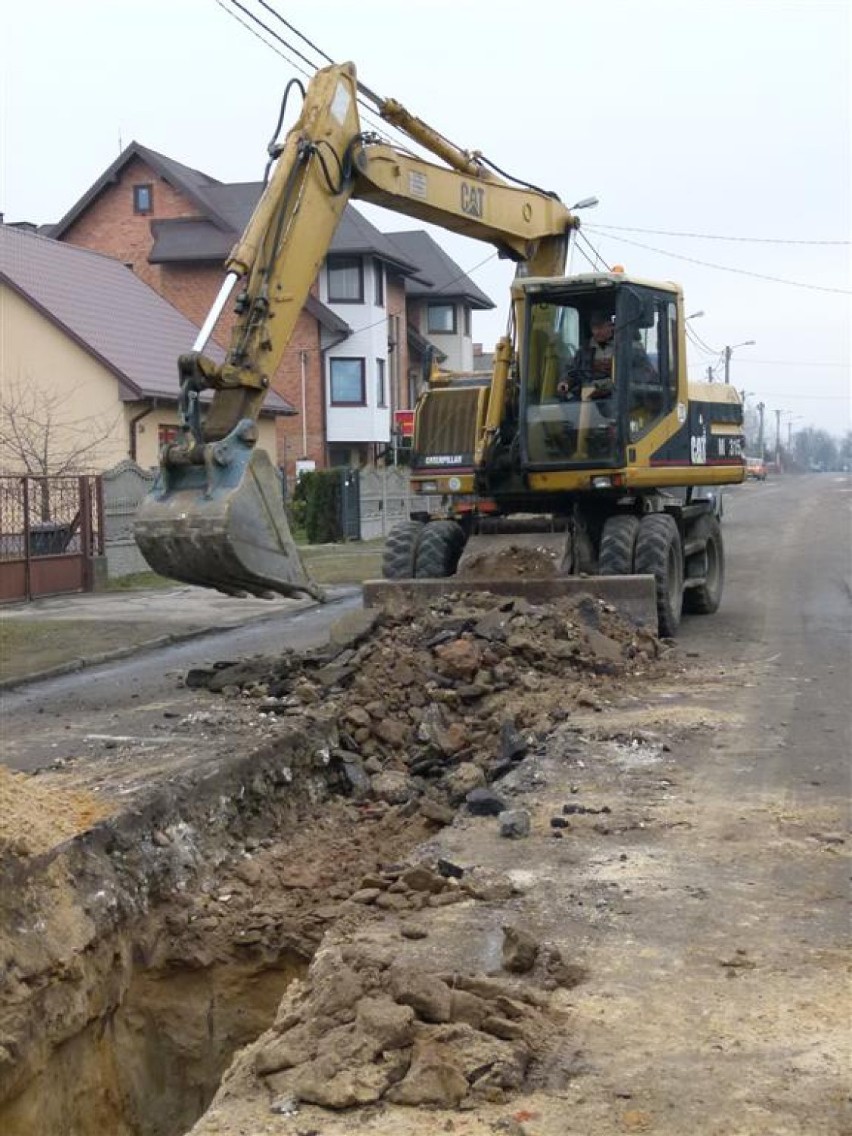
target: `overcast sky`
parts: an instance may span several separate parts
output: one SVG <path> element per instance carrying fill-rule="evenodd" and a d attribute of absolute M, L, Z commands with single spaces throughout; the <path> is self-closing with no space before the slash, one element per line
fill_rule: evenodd
<path fill-rule="evenodd" d="M 684 286 L 688 311 L 706 312 L 690 325 L 710 350 L 689 347 L 690 377 L 699 379 L 725 345 L 738 345 L 731 361 L 731 379 L 795 430 L 810 423 L 839 433 L 850 427 L 850 239 L 852 235 L 852 148 L 850 144 L 850 3 L 845 0 L 712 0 L 589 0 L 522 4 L 492 0 L 430 0 L 429 4 L 378 0 L 269 0 L 271 5 L 335 61 L 354 60 L 362 80 L 382 96 L 393 96 L 459 145 L 481 151 L 512 175 L 556 191 L 567 205 L 594 194 L 601 204 L 583 214 L 585 237 L 607 263 L 644 277 L 676 280 Z M 0 207 L 8 221 L 50 222 L 61 217 L 132 139 L 226 182 L 259 179 L 285 81 L 310 68 L 266 34 L 289 62 L 235 21 L 233 0 L 30 0 L 3 10 Z M 490 247 L 434 229 L 432 233 L 498 306 L 474 319 L 474 337 L 490 348 L 505 326 L 511 267 L 491 256 Z M 313 61 L 319 57 L 255 0 L 239 0 Z M 402 216 L 364 210 L 383 229 L 423 227 Z M 573 254 L 573 271 L 589 268 L 579 249 Z"/>

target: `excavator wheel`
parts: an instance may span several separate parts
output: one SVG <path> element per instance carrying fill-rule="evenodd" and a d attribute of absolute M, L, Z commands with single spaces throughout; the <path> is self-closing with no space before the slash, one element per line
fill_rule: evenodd
<path fill-rule="evenodd" d="M 465 542 L 465 536 L 460 526 L 452 520 L 438 520 L 426 525 L 420 537 L 416 552 L 414 575 L 418 578 L 441 578 L 451 576 L 455 573 Z"/>
<path fill-rule="evenodd" d="M 602 575 L 630 575 L 634 570 L 634 558 L 636 542 L 639 529 L 639 519 L 632 515 L 616 515 L 608 518 L 603 527 L 600 546 L 598 572 Z"/>
<path fill-rule="evenodd" d="M 422 522 L 409 520 L 400 523 L 392 528 L 387 537 L 383 553 L 382 568 L 383 578 L 392 580 L 399 579 L 412 579 L 415 575 L 415 564 L 419 542 L 426 526 Z"/>
<path fill-rule="evenodd" d="M 686 589 L 684 593 L 684 611 L 695 614 L 712 614 L 718 609 L 724 585 L 724 550 L 721 528 L 715 516 L 707 515 L 699 518 L 688 535 L 691 540 L 706 538 L 705 552 L 701 555 L 704 580 L 700 585 Z"/>
<path fill-rule="evenodd" d="M 682 545 L 677 525 L 672 517 L 664 513 L 654 513 L 644 516 L 641 520 L 637 537 L 634 562 L 636 574 L 649 574 L 654 575 L 659 633 L 663 637 L 674 637 L 680 624 L 684 593 L 683 584 L 683 560 Z"/>

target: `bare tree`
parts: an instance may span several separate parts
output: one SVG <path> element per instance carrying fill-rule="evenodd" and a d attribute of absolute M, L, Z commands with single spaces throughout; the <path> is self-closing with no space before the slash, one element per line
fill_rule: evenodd
<path fill-rule="evenodd" d="M 55 476 L 90 472 L 97 464 L 98 454 L 107 438 L 112 435 L 121 417 L 120 411 L 115 414 L 87 415 L 83 405 L 70 394 L 65 395 L 47 390 L 34 381 L 25 381 L 19 377 L 16 381 L 3 383 L 0 393 L 0 471 L 35 476 Z"/>

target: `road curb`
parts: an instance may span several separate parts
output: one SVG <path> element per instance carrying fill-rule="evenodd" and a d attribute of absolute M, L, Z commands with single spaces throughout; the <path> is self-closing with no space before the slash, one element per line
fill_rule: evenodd
<path fill-rule="evenodd" d="M 24 676 L 0 679 L 0 693 L 19 687 L 32 684 L 73 673 L 149 651 L 206 636 L 240 629 L 268 620 L 284 613 L 280 611 L 270 611 L 255 614 L 236 624 L 224 624 L 192 629 L 160 636 L 129 647 L 86 657 L 77 658 L 50 668 Z M 361 584 L 335 584 L 332 588 L 341 590 L 341 594 L 326 594 L 325 604 L 320 604 L 311 599 L 298 600 L 285 614 L 296 615 L 315 607 L 330 606 L 352 597 L 361 589 Z"/>
<path fill-rule="evenodd" d="M 0 693 L 22 686 L 33 684 L 126 658 L 149 651 L 213 634 L 236 630 L 262 622 L 281 614 L 279 610 L 254 615 L 237 624 L 225 624 L 193 629 L 162 635 L 132 646 L 90 656 L 77 658 L 62 664 L 23 676 L 0 679 Z M 287 614 L 294 614 L 319 605 L 313 601 L 306 601 Z M 328 600 L 333 604 L 338 597 Z"/>

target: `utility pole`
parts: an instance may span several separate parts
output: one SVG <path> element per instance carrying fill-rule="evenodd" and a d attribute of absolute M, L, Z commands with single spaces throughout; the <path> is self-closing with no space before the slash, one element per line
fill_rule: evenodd
<path fill-rule="evenodd" d="M 712 383 L 714 380 L 713 373 L 713 369 L 711 365 L 708 365 L 707 370 L 707 381 Z"/>
<path fill-rule="evenodd" d="M 724 380 L 726 384 L 730 384 L 730 363 L 733 350 L 738 347 L 755 345 L 756 341 L 750 340 L 732 346 L 727 344 L 724 349 Z"/>
<path fill-rule="evenodd" d="M 765 404 L 762 402 L 758 402 L 757 407 L 759 418 L 758 447 L 758 455 L 762 460 L 764 457 L 764 420 Z"/>
<path fill-rule="evenodd" d="M 776 472 L 780 472 L 780 421 L 782 410 L 776 408 L 775 412 L 776 418 L 775 460 Z"/>

